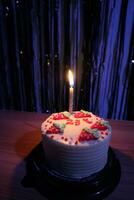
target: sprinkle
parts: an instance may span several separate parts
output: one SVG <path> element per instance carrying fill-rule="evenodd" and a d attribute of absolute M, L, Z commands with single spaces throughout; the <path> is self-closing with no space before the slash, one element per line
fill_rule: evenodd
<path fill-rule="evenodd" d="M 78 143 L 78 141 L 76 141 L 75 144 L 76 146 Z"/>

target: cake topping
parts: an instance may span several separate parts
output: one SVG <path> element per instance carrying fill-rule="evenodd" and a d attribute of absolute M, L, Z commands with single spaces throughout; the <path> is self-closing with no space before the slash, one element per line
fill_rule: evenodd
<path fill-rule="evenodd" d="M 83 110 L 79 110 L 83 113 L 91 116 L 91 112 Z"/>
<path fill-rule="evenodd" d="M 96 139 L 93 134 L 89 133 L 85 130 L 83 129 L 80 134 L 78 138 L 78 139 L 80 142 L 83 141 L 87 141 L 91 140 Z"/>
<path fill-rule="evenodd" d="M 102 139 L 104 139 L 108 137 L 111 132 L 111 128 L 108 121 L 106 121 L 103 119 L 99 117 L 95 118 L 97 116 L 92 113 L 87 111 L 81 110 L 82 111 L 77 111 L 71 114 L 67 111 L 53 114 L 43 123 L 42 127 L 42 131 L 47 134 L 48 134 L 48 137 L 52 137 L 50 136 L 53 135 L 55 136 L 51 138 L 54 140 L 60 141 L 60 142 L 72 145 L 78 144 L 79 145 L 85 145 L 96 142 L 102 141 Z"/>
<path fill-rule="evenodd" d="M 108 124 L 101 121 L 98 121 L 94 123 L 91 127 L 91 129 L 98 129 L 104 131 L 108 129 L 108 126 L 105 124 Z"/>
<path fill-rule="evenodd" d="M 64 116 L 69 118 L 71 115 L 71 113 L 67 111 L 65 111 L 61 113 L 64 115 Z"/>
<path fill-rule="evenodd" d="M 85 128 L 83 130 L 93 135 L 96 139 L 100 137 L 100 134 L 98 130 L 97 129 L 93 129 Z"/>
<path fill-rule="evenodd" d="M 60 112 L 60 113 L 53 114 L 53 120 L 57 120 L 68 119 L 69 118 L 71 114 L 69 112 L 65 111 L 64 112 Z"/>
<path fill-rule="evenodd" d="M 68 138 L 63 139 L 66 141 L 68 141 Z"/>
<path fill-rule="evenodd" d="M 87 118 L 83 118 L 83 122 L 84 121 L 89 124 L 91 124 L 93 122 Z"/>
<path fill-rule="evenodd" d="M 76 126 L 80 125 L 80 120 L 75 120 L 75 125 L 78 125 Z"/>
<path fill-rule="evenodd" d="M 78 111 L 74 113 L 74 117 L 77 118 L 90 117 L 91 117 L 91 113 L 87 111 L 81 110 L 82 111 Z"/>
<path fill-rule="evenodd" d="M 74 124 L 72 119 L 68 119 L 66 122 L 66 124 L 74 125 L 72 124 Z"/>
<path fill-rule="evenodd" d="M 58 129 L 57 127 L 53 125 L 47 129 L 46 134 L 56 134 L 60 133 L 59 127 Z"/>
<path fill-rule="evenodd" d="M 103 119 L 100 123 L 105 126 L 109 129 L 111 130 L 111 127 L 108 121 L 104 120 Z"/>
<path fill-rule="evenodd" d="M 84 128 L 83 129 L 80 134 L 78 140 L 81 141 L 87 141 L 97 139 L 101 136 L 100 135 L 97 129 L 90 129 L 86 127 Z"/>
<path fill-rule="evenodd" d="M 76 139 L 75 145 L 79 144 L 78 143 L 78 141 Z"/>
<path fill-rule="evenodd" d="M 60 130 L 60 132 L 63 132 L 66 125 L 65 123 L 60 123 L 54 122 L 54 126 Z"/>

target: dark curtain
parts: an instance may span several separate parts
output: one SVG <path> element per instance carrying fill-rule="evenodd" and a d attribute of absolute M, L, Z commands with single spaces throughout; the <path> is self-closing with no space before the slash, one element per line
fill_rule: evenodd
<path fill-rule="evenodd" d="M 47 112 L 56 112 L 64 110 L 68 110 L 68 105 L 69 87 L 67 79 L 67 73 L 68 69 L 73 69 L 75 81 L 74 92 L 74 110 L 85 109 L 90 111 L 103 117 L 118 119 L 127 119 L 134 120 L 134 66 L 133 62 L 134 46 L 134 39 L 133 35 L 134 27 L 134 0 L 55 0 L 0 0 L 0 109 L 11 109 L 28 111 Z"/>

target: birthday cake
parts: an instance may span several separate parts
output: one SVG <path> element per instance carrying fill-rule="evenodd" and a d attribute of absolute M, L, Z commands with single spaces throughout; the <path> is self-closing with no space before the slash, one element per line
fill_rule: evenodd
<path fill-rule="evenodd" d="M 87 111 L 82 110 L 80 111 L 76 111 L 71 114 L 67 111 L 58 113 L 54 113 L 43 122 L 41 127 L 42 135 L 42 140 L 45 156 L 46 163 L 48 168 L 61 175 L 68 177 L 80 179 L 86 177 L 87 177 L 100 171 L 104 168 L 107 162 L 109 145 L 110 140 L 111 136 L 111 127 L 108 122 L 92 113 Z"/>

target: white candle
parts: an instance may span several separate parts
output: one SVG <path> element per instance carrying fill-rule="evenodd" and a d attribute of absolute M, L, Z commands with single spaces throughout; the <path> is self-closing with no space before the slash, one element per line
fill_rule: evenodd
<path fill-rule="evenodd" d="M 68 75 L 70 87 L 69 90 L 69 112 L 72 113 L 73 111 L 73 99 L 74 93 L 74 89 L 73 86 L 74 88 L 74 84 L 73 73 L 70 71 L 72 70 L 69 70 Z"/>

